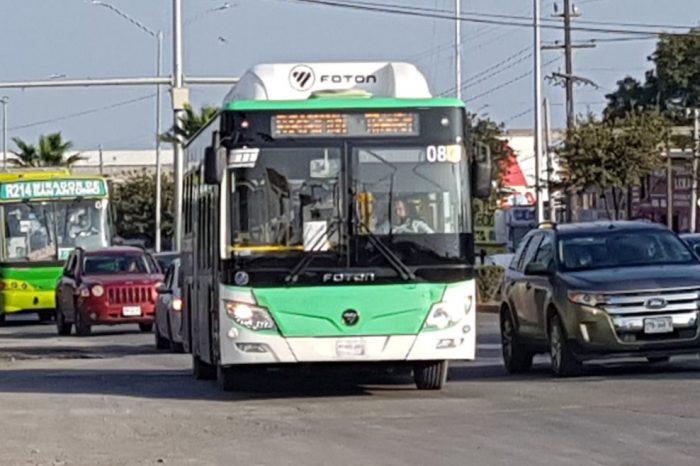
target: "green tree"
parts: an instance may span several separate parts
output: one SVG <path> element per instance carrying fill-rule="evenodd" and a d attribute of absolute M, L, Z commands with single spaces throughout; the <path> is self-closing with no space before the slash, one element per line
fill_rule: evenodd
<path fill-rule="evenodd" d="M 630 187 L 638 185 L 641 179 L 656 170 L 662 162 L 661 155 L 661 147 L 667 143 L 670 133 L 669 121 L 657 111 L 635 111 L 629 112 L 625 117 L 602 120 L 590 115 L 570 132 L 564 146 L 559 152 L 560 160 L 566 176 L 563 184 L 570 193 L 577 194 L 589 188 L 595 188 L 597 192 L 604 194 L 605 208 L 612 219 L 619 218 L 622 197 Z"/>
<path fill-rule="evenodd" d="M 155 241 L 155 201 L 156 175 L 145 170 L 139 171 L 133 171 L 124 174 L 125 178 L 121 181 L 115 183 L 112 190 L 112 202 L 115 222 L 118 235 L 124 238 L 145 238 L 151 246 Z M 174 183 L 172 177 L 168 174 L 164 174 L 162 181 L 162 212 L 161 225 L 163 238 L 172 237 L 173 229 L 173 215 Z"/>
<path fill-rule="evenodd" d="M 214 117 L 218 111 L 218 107 L 208 106 L 206 105 L 201 107 L 199 112 L 195 111 L 189 104 L 185 104 L 185 112 L 181 119 L 183 126 L 178 132 L 174 126 L 168 132 L 161 135 L 162 142 L 176 143 L 176 135 L 181 137 L 185 140 L 188 140 L 210 121 Z"/>
<path fill-rule="evenodd" d="M 654 68 L 646 72 L 644 82 L 628 76 L 618 82 L 618 88 L 612 93 L 607 95 L 608 105 L 604 112 L 605 118 L 620 118 L 632 110 L 655 109 L 662 111 L 670 118 L 677 122 L 685 119 L 684 108 L 700 106 L 700 28 L 693 28 L 686 34 L 669 34 L 660 36 L 655 52 L 648 59 L 654 63 Z"/>
<path fill-rule="evenodd" d="M 60 132 L 40 136 L 39 140 L 37 145 L 30 144 L 19 138 L 12 139 L 19 151 L 14 152 L 16 158 L 7 160 L 12 164 L 19 167 L 70 167 L 79 161 L 84 159 L 79 154 L 67 155 L 67 153 L 72 147 L 72 142 L 68 141 L 64 141 Z"/>

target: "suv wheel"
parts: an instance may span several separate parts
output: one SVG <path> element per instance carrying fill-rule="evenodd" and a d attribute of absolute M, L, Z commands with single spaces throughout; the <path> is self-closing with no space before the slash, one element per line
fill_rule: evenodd
<path fill-rule="evenodd" d="M 170 345 L 169 340 L 161 335 L 159 327 L 156 320 L 154 327 L 155 344 L 156 350 L 161 350 L 168 349 Z"/>
<path fill-rule="evenodd" d="M 555 375 L 562 377 L 571 376 L 580 373 L 581 369 L 581 364 L 574 356 L 559 316 L 555 314 L 551 319 L 549 335 L 550 343 L 550 350 L 552 365 L 552 370 Z"/>
<path fill-rule="evenodd" d="M 72 323 L 66 322 L 64 313 L 58 307 L 56 314 L 56 323 L 57 331 L 58 335 L 63 336 L 70 335 L 72 328 Z"/>
<path fill-rule="evenodd" d="M 508 310 L 503 310 L 500 314 L 500 323 L 502 352 L 504 364 L 507 371 L 512 374 L 525 372 L 531 369 L 533 361 L 534 353 L 529 350 L 527 346 L 520 342 L 519 336 L 517 333 L 512 315 Z"/>
<path fill-rule="evenodd" d="M 217 378 L 217 372 L 216 367 L 201 360 L 197 354 L 193 353 L 193 374 L 196 380 L 213 380 Z"/>
<path fill-rule="evenodd" d="M 91 334 L 91 325 L 86 321 L 85 317 L 80 309 L 79 310 L 76 305 L 75 314 L 75 322 L 76 334 L 79 336 L 87 336 Z"/>

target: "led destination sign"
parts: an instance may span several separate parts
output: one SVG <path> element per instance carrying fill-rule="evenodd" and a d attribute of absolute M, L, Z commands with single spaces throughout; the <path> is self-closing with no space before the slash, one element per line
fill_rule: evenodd
<path fill-rule="evenodd" d="M 331 137 L 335 136 L 356 137 L 370 137 L 415 136 L 419 135 L 419 119 L 417 113 L 395 112 L 388 113 L 369 112 L 365 113 L 315 113 L 281 114 L 273 116 L 271 122 L 271 129 L 273 137 Z"/>

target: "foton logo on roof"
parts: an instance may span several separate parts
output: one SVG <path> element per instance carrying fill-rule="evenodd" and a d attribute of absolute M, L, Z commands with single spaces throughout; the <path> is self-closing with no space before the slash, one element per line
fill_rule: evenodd
<path fill-rule="evenodd" d="M 377 84 L 377 77 L 374 75 L 352 75 L 322 75 L 320 79 L 321 83 L 327 82 L 331 82 L 337 84 L 347 83 L 350 84 Z"/>
<path fill-rule="evenodd" d="M 292 87 L 296 90 L 301 92 L 306 91 L 312 88 L 315 82 L 315 75 L 313 71 L 309 66 L 303 65 L 298 65 L 293 68 L 290 73 L 289 80 Z"/>

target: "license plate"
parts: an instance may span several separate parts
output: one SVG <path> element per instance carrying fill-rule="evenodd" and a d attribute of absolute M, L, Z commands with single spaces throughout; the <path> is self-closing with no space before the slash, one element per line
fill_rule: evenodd
<path fill-rule="evenodd" d="M 648 318 L 644 319 L 644 333 L 651 334 L 666 333 L 670 333 L 674 331 L 672 317 L 659 317 L 657 318 Z"/>
<path fill-rule="evenodd" d="M 361 356 L 365 354 L 366 343 L 364 339 L 344 339 L 336 342 L 336 352 L 337 356 L 341 357 L 348 356 Z"/>
<path fill-rule="evenodd" d="M 123 316 L 141 316 L 142 312 L 140 306 L 127 306 L 123 307 Z"/>

